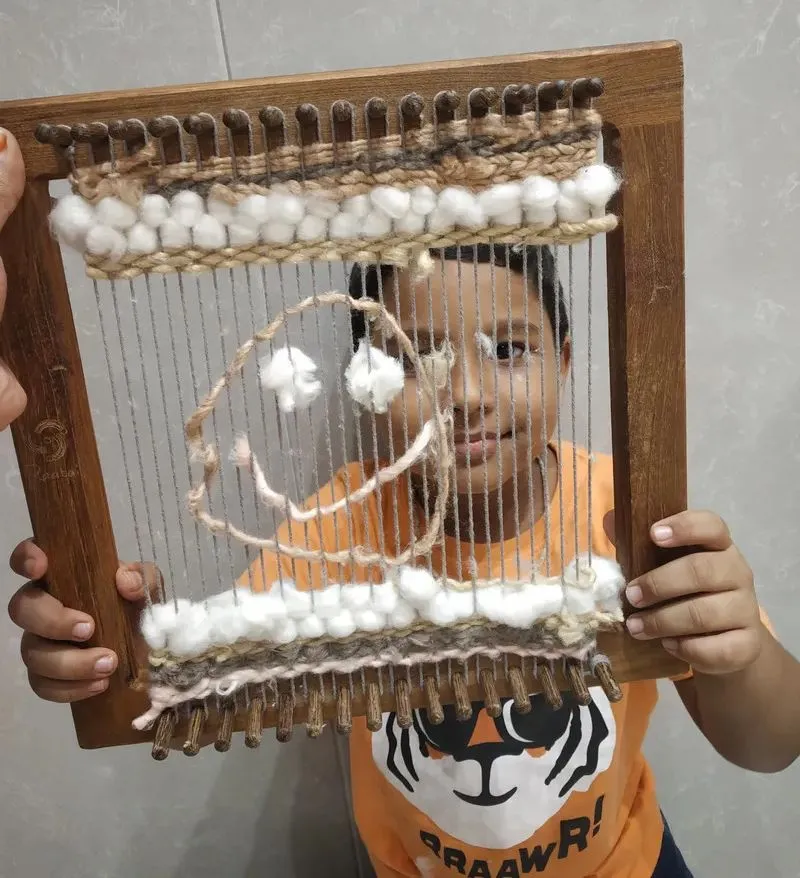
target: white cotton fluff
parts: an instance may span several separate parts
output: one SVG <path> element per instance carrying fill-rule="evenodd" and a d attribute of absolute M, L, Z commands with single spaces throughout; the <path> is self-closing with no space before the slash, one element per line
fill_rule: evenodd
<path fill-rule="evenodd" d="M 577 195 L 590 206 L 593 217 L 600 217 L 604 215 L 607 205 L 619 188 L 619 179 L 613 170 L 606 165 L 599 164 L 582 168 L 574 178 L 575 190 Z"/>
<path fill-rule="evenodd" d="M 95 208 L 95 215 L 98 223 L 122 231 L 130 229 L 138 219 L 137 210 L 116 197 L 111 196 L 100 199 Z"/>
<path fill-rule="evenodd" d="M 453 598 L 456 593 L 446 589 L 442 589 L 435 594 L 431 600 L 423 604 L 419 608 L 419 613 L 422 618 L 437 625 L 444 626 L 451 625 L 457 621 L 456 607 Z"/>
<path fill-rule="evenodd" d="M 577 616 L 582 616 L 595 612 L 595 599 L 591 588 L 582 588 L 570 585 L 563 585 L 564 606 L 564 610 Z"/>
<path fill-rule="evenodd" d="M 411 196 L 408 191 L 402 190 L 389 186 L 379 186 L 371 191 L 370 195 L 372 203 L 376 208 L 392 219 L 398 219 L 406 214 L 410 210 Z"/>
<path fill-rule="evenodd" d="M 425 217 L 432 213 L 437 205 L 437 197 L 435 192 L 431 187 L 423 185 L 416 187 L 411 191 L 410 204 L 410 210 L 416 214 Z"/>
<path fill-rule="evenodd" d="M 125 253 L 127 249 L 127 237 L 121 232 L 106 225 L 94 225 L 88 232 L 86 236 L 86 248 L 89 253 L 96 256 L 105 256 L 114 261 L 119 260 Z"/>
<path fill-rule="evenodd" d="M 385 614 L 393 613 L 397 607 L 398 603 L 398 596 L 393 582 L 387 582 L 374 586 L 371 591 L 371 607 L 377 612 Z"/>
<path fill-rule="evenodd" d="M 560 186 L 560 192 L 556 207 L 558 217 L 561 222 L 576 223 L 584 222 L 590 218 L 590 207 L 578 194 L 573 180 L 564 180 Z"/>
<path fill-rule="evenodd" d="M 258 227 L 270 221 L 274 216 L 270 200 L 267 196 L 259 194 L 251 194 L 245 198 L 237 205 L 235 215 L 236 221 L 244 225 L 250 225 Z"/>
<path fill-rule="evenodd" d="M 128 233 L 128 248 L 130 252 L 137 254 L 151 254 L 157 252 L 159 245 L 158 235 L 155 229 L 143 222 L 137 222 Z"/>
<path fill-rule="evenodd" d="M 370 606 L 371 600 L 371 587 L 367 584 L 344 585 L 341 590 L 341 604 L 343 608 L 353 611 L 366 609 Z"/>
<path fill-rule="evenodd" d="M 311 594 L 306 591 L 300 591 L 290 584 L 285 583 L 282 587 L 279 585 L 278 590 L 284 602 L 287 611 L 288 617 L 295 620 L 299 620 L 310 613 L 312 608 L 312 603 Z"/>
<path fill-rule="evenodd" d="M 456 621 L 462 621 L 470 618 L 475 614 L 476 606 L 476 601 L 475 596 L 472 590 L 457 590 L 451 589 L 449 595 Z"/>
<path fill-rule="evenodd" d="M 410 211 L 394 222 L 394 230 L 400 234 L 415 235 L 421 234 L 425 230 L 426 220 L 424 216 L 417 214 L 412 211 Z"/>
<path fill-rule="evenodd" d="M 336 215 L 329 223 L 329 235 L 332 240 L 347 240 L 357 238 L 359 233 L 360 225 L 360 220 L 355 214 L 342 212 Z"/>
<path fill-rule="evenodd" d="M 415 567 L 402 567 L 399 572 L 398 579 L 398 589 L 402 597 L 410 604 L 415 607 L 419 607 L 431 600 L 440 589 L 440 585 L 427 569 Z"/>
<path fill-rule="evenodd" d="M 331 198 L 321 195 L 309 195 L 305 201 L 305 206 L 306 214 L 326 220 L 330 220 L 339 213 L 340 207 L 338 202 Z"/>
<path fill-rule="evenodd" d="M 272 221 L 265 224 L 261 227 L 261 235 L 264 241 L 268 243 L 281 244 L 289 244 L 293 242 L 295 237 L 295 226 L 284 222 L 276 221 Z"/>
<path fill-rule="evenodd" d="M 198 655 L 207 650 L 211 646 L 212 640 L 211 619 L 204 606 L 200 604 L 193 604 L 180 613 L 180 622 L 170 634 L 168 638 L 168 647 L 171 651 L 184 657 L 190 657 Z"/>
<path fill-rule="evenodd" d="M 195 246 L 202 249 L 209 250 L 213 250 L 226 247 L 228 243 L 228 239 L 225 226 L 218 220 L 209 214 L 205 214 L 200 219 L 192 228 L 192 238 Z"/>
<path fill-rule="evenodd" d="M 386 616 L 368 608 L 356 611 L 353 614 L 354 622 L 359 630 L 371 633 L 376 633 L 380 631 L 385 627 L 386 621 Z"/>
<path fill-rule="evenodd" d="M 356 631 L 356 623 L 350 610 L 341 610 L 340 612 L 326 621 L 326 629 L 328 634 L 332 637 L 339 639 L 348 637 Z"/>
<path fill-rule="evenodd" d="M 287 346 L 276 350 L 270 361 L 259 363 L 262 386 L 276 393 L 279 407 L 283 412 L 292 412 L 299 408 L 305 408 L 318 396 L 322 389 L 322 384 L 315 376 L 317 365 L 300 348 Z"/>
<path fill-rule="evenodd" d="M 392 221 L 390 217 L 377 209 L 370 212 L 360 223 L 360 235 L 368 239 L 383 237 L 389 234 L 392 229 Z"/>
<path fill-rule="evenodd" d="M 316 615 L 310 615 L 297 622 L 297 630 L 300 637 L 308 640 L 322 638 L 326 632 L 325 623 Z"/>
<path fill-rule="evenodd" d="M 465 211 L 459 218 L 459 224 L 465 228 L 478 230 L 485 227 L 488 221 L 487 217 L 479 203 L 475 200 L 468 210 Z"/>
<path fill-rule="evenodd" d="M 321 619 L 326 620 L 337 614 L 341 608 L 341 585 L 335 584 L 315 592 L 314 597 L 314 607 L 316 615 Z"/>
<path fill-rule="evenodd" d="M 476 603 L 478 613 L 494 623 L 500 623 L 505 621 L 503 596 L 503 590 L 501 586 L 484 586 L 476 589 Z"/>
<path fill-rule="evenodd" d="M 224 225 L 229 225 L 234 221 L 236 214 L 236 207 L 226 200 L 221 198 L 209 197 L 207 201 L 207 212 Z"/>
<path fill-rule="evenodd" d="M 382 350 L 368 345 L 366 339 L 362 339 L 345 372 L 346 386 L 349 394 L 357 403 L 377 413 L 385 413 L 390 403 L 404 387 L 405 377 L 403 366 L 398 360 L 385 354 Z"/>
<path fill-rule="evenodd" d="M 494 224 L 500 226 L 518 226 L 522 224 L 523 216 L 523 211 L 521 207 L 515 207 L 508 211 L 493 217 Z"/>
<path fill-rule="evenodd" d="M 230 245 L 236 247 L 253 245 L 259 241 L 259 227 L 251 224 L 235 221 L 228 224 L 228 236 Z"/>
<path fill-rule="evenodd" d="M 449 213 L 437 207 L 427 216 L 427 230 L 432 233 L 442 233 L 451 231 L 455 228 L 456 222 L 454 217 Z"/>
<path fill-rule="evenodd" d="M 540 585 L 527 585 L 518 590 L 506 590 L 503 599 L 505 623 L 511 627 L 524 628 L 553 615 L 561 612 L 564 601 L 561 585 Z"/>
<path fill-rule="evenodd" d="M 154 604 L 143 611 L 140 626 L 143 637 L 150 648 L 156 650 L 166 648 L 168 638 L 177 628 L 190 607 L 189 601 L 179 600 L 161 604 Z"/>
<path fill-rule="evenodd" d="M 246 637 L 250 626 L 240 611 L 238 606 L 229 606 L 208 607 L 209 618 L 211 630 L 210 635 L 211 643 L 220 646 L 231 644 Z"/>
<path fill-rule="evenodd" d="M 476 198 L 469 190 L 459 187 L 447 187 L 439 194 L 438 205 L 438 211 L 453 218 L 459 224 L 463 217 L 471 214 L 474 210 L 476 203 Z"/>
<path fill-rule="evenodd" d="M 85 245 L 87 234 L 95 222 L 95 213 L 93 207 L 79 195 L 71 194 L 59 199 L 50 215 L 51 227 L 58 238 L 73 248 L 82 249 Z"/>
<path fill-rule="evenodd" d="M 533 225 L 541 225 L 547 228 L 555 223 L 556 215 L 556 205 L 560 192 L 558 184 L 552 180 L 538 175 L 524 180 L 522 187 L 522 204 L 527 222 Z"/>
<path fill-rule="evenodd" d="M 171 201 L 171 214 L 172 218 L 182 225 L 192 229 L 203 217 L 205 213 L 205 206 L 203 198 L 197 193 L 189 190 L 184 190 L 175 194 Z"/>
<path fill-rule="evenodd" d="M 142 222 L 154 229 L 158 229 L 162 224 L 166 222 L 170 215 L 170 204 L 164 196 L 157 194 L 148 194 L 144 195 L 139 205 L 139 216 Z"/>
<path fill-rule="evenodd" d="M 613 560 L 602 557 L 592 556 L 592 567 L 596 576 L 592 591 L 598 609 L 607 612 L 613 612 L 621 608 L 621 594 L 625 586 L 625 579 L 621 567 Z"/>
<path fill-rule="evenodd" d="M 521 207 L 522 188 L 519 183 L 501 183 L 484 190 L 478 194 L 478 201 L 486 216 L 492 219 Z"/>
<path fill-rule="evenodd" d="M 343 212 L 359 219 L 363 219 L 371 212 L 372 207 L 369 195 L 363 194 L 350 197 L 346 199 L 342 202 L 342 210 Z"/>
<path fill-rule="evenodd" d="M 271 635 L 271 641 L 279 645 L 284 645 L 292 642 L 297 638 L 298 634 L 297 626 L 295 621 L 290 619 L 276 621 L 272 628 Z"/>
<path fill-rule="evenodd" d="M 299 197 L 289 194 L 282 194 L 276 193 L 269 196 L 269 209 L 271 214 L 270 218 L 282 223 L 285 223 L 293 226 L 299 224 L 305 214 L 305 207 L 303 202 Z"/>
<path fill-rule="evenodd" d="M 392 612 L 388 615 L 388 624 L 391 628 L 399 630 L 406 629 L 413 625 L 417 617 L 416 611 L 410 604 L 400 601 Z"/>
<path fill-rule="evenodd" d="M 248 594 L 241 602 L 240 611 L 247 624 L 247 636 L 254 640 L 270 638 L 275 624 L 286 619 L 288 614 L 284 603 L 279 596 L 272 593 Z"/>
<path fill-rule="evenodd" d="M 179 250 L 189 246 L 191 242 L 191 232 L 189 228 L 170 217 L 159 227 L 159 233 L 161 241 L 161 245 L 164 250 Z"/>
<path fill-rule="evenodd" d="M 327 220 L 318 216 L 307 214 L 301 221 L 297 228 L 297 239 L 305 241 L 320 241 L 327 238 L 328 224 Z"/>

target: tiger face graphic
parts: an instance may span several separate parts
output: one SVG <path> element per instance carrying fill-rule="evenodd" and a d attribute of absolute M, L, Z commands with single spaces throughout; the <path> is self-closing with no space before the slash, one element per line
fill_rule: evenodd
<path fill-rule="evenodd" d="M 610 703 L 601 689 L 593 686 L 591 704 L 582 707 L 566 692 L 562 708 L 554 711 L 539 694 L 531 697 L 532 709 L 528 714 L 517 713 L 510 698 L 503 700 L 501 715 L 491 719 L 479 701 L 473 704 L 473 717 L 467 721 L 457 721 L 453 707 L 445 707 L 444 723 L 432 725 L 425 710 L 414 711 L 412 728 L 400 730 L 394 713 L 385 714 L 383 730 L 372 735 L 373 760 L 387 779 L 407 800 L 445 832 L 464 843 L 490 849 L 508 849 L 526 841 L 559 810 L 574 791 L 587 791 L 596 777 L 610 766 L 616 742 L 616 727 Z"/>

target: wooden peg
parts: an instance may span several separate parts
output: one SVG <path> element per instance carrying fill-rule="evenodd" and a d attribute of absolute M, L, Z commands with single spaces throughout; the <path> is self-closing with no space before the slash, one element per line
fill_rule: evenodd
<path fill-rule="evenodd" d="M 319 113 L 317 108 L 313 105 L 309 103 L 304 103 L 297 107 L 295 114 L 298 123 L 300 144 L 303 146 L 309 146 L 319 142 L 320 134 Z"/>
<path fill-rule="evenodd" d="M 508 670 L 508 678 L 511 688 L 514 707 L 519 714 L 526 714 L 530 712 L 532 708 L 530 697 L 524 679 L 523 673 L 519 667 L 510 667 Z"/>
<path fill-rule="evenodd" d="M 160 141 L 162 153 L 167 164 L 181 162 L 183 157 L 181 126 L 176 117 L 169 116 L 162 116 L 151 119 L 148 123 L 147 128 L 150 135 Z"/>
<path fill-rule="evenodd" d="M 540 664 L 537 671 L 537 675 L 541 685 L 543 694 L 547 703 L 554 709 L 560 709 L 563 705 L 563 699 L 560 691 L 556 683 L 555 678 L 550 668 L 545 664 Z"/>
<path fill-rule="evenodd" d="M 385 137 L 388 132 L 387 114 L 388 110 L 388 103 L 384 98 L 374 97 L 367 101 L 365 108 L 365 114 L 368 139 L 376 139 Z"/>
<path fill-rule="evenodd" d="M 198 706 L 192 709 L 188 726 L 187 737 L 182 748 L 185 755 L 190 756 L 196 756 L 200 751 L 200 741 L 206 718 L 205 706 Z"/>
<path fill-rule="evenodd" d="M 582 663 L 573 659 L 566 660 L 566 672 L 570 685 L 578 703 L 585 706 L 591 703 L 591 695 L 585 680 Z"/>
<path fill-rule="evenodd" d="M 493 718 L 500 717 L 502 710 L 502 706 L 497 691 L 493 672 L 487 669 L 482 669 L 479 676 L 484 696 L 484 708 L 489 716 Z"/>
<path fill-rule="evenodd" d="M 495 88 L 479 88 L 475 89 L 470 93 L 468 101 L 470 118 L 474 119 L 482 118 L 490 113 L 491 109 L 496 103 L 498 99 L 498 94 Z"/>
<path fill-rule="evenodd" d="M 276 738 L 279 743 L 286 743 L 291 739 L 293 730 L 294 720 L 294 699 L 292 695 L 288 693 L 280 693 L 278 697 L 278 719 L 276 727 Z"/>
<path fill-rule="evenodd" d="M 402 98 L 400 102 L 400 114 L 403 132 L 420 129 L 422 125 L 422 116 L 424 109 L 424 100 L 419 94 L 413 93 Z"/>
<path fill-rule="evenodd" d="M 590 107 L 595 99 L 601 97 L 604 91 L 604 81 L 596 76 L 591 78 L 583 78 L 575 80 L 572 84 L 571 91 L 571 102 L 574 109 L 584 109 Z"/>
<path fill-rule="evenodd" d="M 263 127 L 265 146 L 268 152 L 284 146 L 286 141 L 285 120 L 284 113 L 277 107 L 269 106 L 259 110 L 259 119 Z"/>
<path fill-rule="evenodd" d="M 260 745 L 262 737 L 262 731 L 263 725 L 262 720 L 265 704 L 263 696 L 259 694 L 252 697 L 248 706 L 245 733 L 245 745 L 250 749 L 255 749 Z"/>
<path fill-rule="evenodd" d="M 456 112 L 460 104 L 460 98 L 457 92 L 450 90 L 438 93 L 434 98 L 435 116 L 436 125 L 445 125 L 454 121 L 456 116 Z"/>
<path fill-rule="evenodd" d="M 161 714 L 157 722 L 151 754 L 156 761 L 164 761 L 169 755 L 177 721 L 177 717 L 174 711 L 169 710 Z"/>
<path fill-rule="evenodd" d="M 444 711 L 442 705 L 436 678 L 433 674 L 424 678 L 423 686 L 426 699 L 426 708 L 428 720 L 432 725 L 440 725 L 444 720 Z"/>
<path fill-rule="evenodd" d="M 593 673 L 597 679 L 610 702 L 617 703 L 622 700 L 622 692 L 614 676 L 609 662 L 605 660 L 600 661 L 595 660 L 592 667 Z"/>
<path fill-rule="evenodd" d="M 373 732 L 381 731 L 382 726 L 382 713 L 380 697 L 380 689 L 376 681 L 368 681 L 366 685 L 366 723 L 369 730 Z"/>
<path fill-rule="evenodd" d="M 231 702 L 226 702 L 221 706 L 220 713 L 220 720 L 214 747 L 217 752 L 226 752 L 230 749 L 236 710 L 235 704 Z"/>
<path fill-rule="evenodd" d="M 350 689 L 347 685 L 342 685 L 337 692 L 337 707 L 336 732 L 342 735 L 349 735 L 352 730 L 353 719 L 352 718 L 352 697 Z"/>
<path fill-rule="evenodd" d="M 546 82 L 539 85 L 537 89 L 536 98 L 537 105 L 539 112 L 545 113 L 555 111 L 558 107 L 559 102 L 564 98 L 566 91 L 566 83 L 563 79 L 553 82 Z"/>
<path fill-rule="evenodd" d="M 223 123 L 230 133 L 231 148 L 234 159 L 239 156 L 246 156 L 252 154 L 252 128 L 249 114 L 243 110 L 232 108 L 224 110 L 222 118 Z"/>
<path fill-rule="evenodd" d="M 331 120 L 334 146 L 338 143 L 345 143 L 354 140 L 354 123 L 355 115 L 353 105 L 345 100 L 338 100 L 331 106 Z"/>
<path fill-rule="evenodd" d="M 413 719 L 412 710 L 410 685 L 407 679 L 401 679 L 396 680 L 395 686 L 396 712 L 398 726 L 402 729 L 406 729 L 411 727 Z"/>
<path fill-rule="evenodd" d="M 309 738 L 318 738 L 322 733 L 324 725 L 323 714 L 323 694 L 318 685 L 313 685 L 308 689 L 307 704 L 307 715 L 306 730 Z"/>
<path fill-rule="evenodd" d="M 466 721 L 471 719 L 473 712 L 466 679 L 465 674 L 460 671 L 452 672 L 451 679 L 454 696 L 456 716 L 459 721 Z"/>

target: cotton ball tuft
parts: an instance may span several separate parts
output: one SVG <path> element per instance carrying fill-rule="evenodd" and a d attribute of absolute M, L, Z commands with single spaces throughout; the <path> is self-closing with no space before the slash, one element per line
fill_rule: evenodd
<path fill-rule="evenodd" d="M 371 200 L 374 206 L 392 219 L 398 219 L 406 214 L 410 210 L 411 196 L 409 192 L 389 186 L 379 186 L 371 191 Z"/>
<path fill-rule="evenodd" d="M 286 346 L 277 350 L 269 361 L 260 364 L 262 386 L 275 392 L 278 398 L 278 404 L 282 412 L 292 412 L 299 408 L 305 408 L 317 397 L 322 389 L 322 384 L 315 376 L 317 365 L 300 348 Z"/>
<path fill-rule="evenodd" d="M 328 634 L 332 637 L 340 639 L 348 637 L 356 631 L 356 624 L 352 613 L 348 610 L 342 610 L 337 614 L 326 621 L 326 629 Z"/>
<path fill-rule="evenodd" d="M 306 591 L 300 591 L 291 585 L 285 584 L 280 591 L 286 607 L 289 618 L 298 620 L 309 614 L 312 608 L 312 603 L 311 594 Z"/>
<path fill-rule="evenodd" d="M 128 248 L 132 253 L 141 254 L 151 254 L 157 252 L 159 244 L 158 237 L 156 230 L 143 222 L 137 222 L 130 230 L 128 234 Z"/>
<path fill-rule="evenodd" d="M 309 640 L 321 638 L 325 635 L 325 625 L 321 619 L 315 615 L 310 615 L 297 621 L 297 628 L 298 634 L 301 638 Z"/>
<path fill-rule="evenodd" d="M 380 631 L 385 627 L 386 621 L 386 616 L 378 613 L 371 609 L 362 609 L 354 612 L 353 616 L 355 624 L 359 630 L 371 633 L 376 633 Z"/>
<path fill-rule="evenodd" d="M 401 600 L 389 615 L 388 620 L 389 626 L 398 630 L 407 629 L 413 625 L 417 617 L 416 610 L 409 604 Z"/>
<path fill-rule="evenodd" d="M 244 225 L 260 226 L 268 222 L 273 216 L 270 199 L 266 196 L 259 194 L 251 194 L 242 200 L 236 207 L 236 221 Z"/>
<path fill-rule="evenodd" d="M 458 187 L 446 187 L 440 194 L 438 201 L 438 210 L 444 214 L 451 217 L 458 222 L 461 222 L 462 218 L 469 215 L 474 212 L 476 201 L 475 196 L 468 190 Z"/>
<path fill-rule="evenodd" d="M 431 600 L 419 608 L 420 615 L 428 621 L 440 626 L 447 626 L 452 624 L 457 621 L 456 607 L 455 603 L 452 599 L 454 595 L 447 589 L 442 589 L 434 595 Z"/>
<path fill-rule="evenodd" d="M 55 206 L 50 215 L 51 227 L 58 238 L 73 248 L 82 249 L 85 245 L 87 234 L 95 222 L 95 212 L 91 205 L 79 195 L 70 194 L 60 199 Z"/>
<path fill-rule="evenodd" d="M 429 571 L 419 567 L 403 567 L 399 573 L 398 589 L 403 598 L 416 607 L 430 601 L 439 590 L 439 584 Z"/>
<path fill-rule="evenodd" d="M 207 212 L 224 225 L 229 225 L 234 222 L 236 214 L 235 206 L 225 199 L 209 196 L 207 203 Z"/>
<path fill-rule="evenodd" d="M 560 192 L 558 184 L 551 179 L 539 176 L 534 176 L 525 180 L 522 189 L 522 203 L 527 221 L 532 224 L 547 227 L 551 226 L 555 223 L 556 215 L 556 205 Z"/>
<path fill-rule="evenodd" d="M 302 220 L 297 227 L 297 239 L 305 241 L 317 241 L 324 240 L 327 236 L 327 231 L 328 223 L 326 219 L 308 213 Z"/>
<path fill-rule="evenodd" d="M 476 603 L 478 613 L 490 621 L 496 623 L 504 622 L 505 618 L 504 611 L 503 590 L 501 586 L 485 586 L 476 589 Z"/>
<path fill-rule="evenodd" d="M 297 638 L 298 634 L 297 626 L 294 620 L 287 618 L 287 619 L 276 621 L 272 628 L 271 635 L 271 641 L 282 646 L 292 642 Z"/>
<path fill-rule="evenodd" d="M 99 223 L 121 231 L 129 230 L 136 222 L 138 218 L 137 211 L 117 197 L 111 196 L 100 199 L 95 208 L 96 221 Z"/>
<path fill-rule="evenodd" d="M 279 222 L 294 226 L 300 223 L 305 213 L 305 209 L 303 201 L 297 196 L 286 194 L 273 194 L 269 199 L 269 208 L 272 218 Z"/>
<path fill-rule="evenodd" d="M 140 624 L 142 635 L 150 648 L 156 650 L 165 649 L 167 642 L 167 638 L 180 624 L 182 615 L 188 612 L 191 604 L 185 600 L 160 604 L 153 604 L 143 612 Z"/>
<path fill-rule="evenodd" d="M 190 229 L 172 218 L 169 218 L 160 226 L 159 231 L 162 248 L 168 251 L 175 250 L 179 250 L 189 246 L 191 242 L 191 234 Z"/>
<path fill-rule="evenodd" d="M 393 582 L 386 582 L 372 587 L 371 600 L 371 605 L 373 609 L 380 613 L 387 614 L 393 613 L 398 604 L 398 596 Z"/>
<path fill-rule="evenodd" d="M 449 591 L 449 597 L 456 620 L 461 621 L 471 618 L 474 614 L 476 610 L 476 601 L 475 596 L 471 590 L 456 590 L 454 589 Z"/>
<path fill-rule="evenodd" d="M 261 229 L 261 234 L 265 242 L 269 243 L 286 245 L 294 242 L 295 232 L 295 226 L 279 221 L 272 221 L 263 225 Z"/>
<path fill-rule="evenodd" d="M 456 226 L 455 217 L 438 207 L 427 216 L 427 230 L 432 233 L 442 233 L 452 231 Z"/>
<path fill-rule="evenodd" d="M 329 234 L 332 240 L 345 240 L 357 238 L 359 233 L 360 221 L 358 217 L 351 213 L 341 212 L 331 219 L 329 227 Z"/>
<path fill-rule="evenodd" d="M 574 180 L 566 180 L 561 183 L 559 196 L 556 207 L 559 221 L 569 223 L 582 223 L 590 218 L 590 208 L 577 193 Z"/>
<path fill-rule="evenodd" d="M 335 584 L 314 592 L 314 609 L 317 616 L 321 619 L 326 620 L 331 617 L 336 615 L 341 609 L 341 585 Z"/>
<path fill-rule="evenodd" d="M 608 203 L 619 188 L 620 182 L 614 171 L 606 165 L 599 164 L 582 168 L 575 177 L 575 190 L 577 195 L 591 207 L 592 216 L 599 217 L 603 216 Z"/>
<path fill-rule="evenodd" d="M 478 202 L 486 216 L 491 219 L 495 219 L 509 212 L 519 208 L 521 204 L 522 189 L 519 183 L 501 183 L 484 190 L 478 196 Z"/>
<path fill-rule="evenodd" d="M 170 206 L 168 201 L 164 196 L 157 194 L 145 194 L 139 204 L 139 215 L 142 222 L 157 230 L 170 217 Z"/>
<path fill-rule="evenodd" d="M 259 239 L 259 228 L 251 224 L 234 221 L 228 227 L 229 244 L 236 247 L 247 246 L 257 243 Z"/>
<path fill-rule="evenodd" d="M 309 195 L 305 201 L 305 208 L 306 214 L 326 220 L 330 220 L 339 213 L 339 203 L 333 199 L 322 195 Z"/>
<path fill-rule="evenodd" d="M 414 188 L 411 193 L 410 202 L 410 210 L 417 215 L 425 217 L 434 211 L 437 205 L 437 199 L 436 194 L 431 187 L 422 185 Z"/>
<path fill-rule="evenodd" d="M 568 612 L 578 617 L 590 614 L 595 611 L 595 601 L 592 589 L 575 587 L 566 584 L 563 588 L 564 609 Z"/>
<path fill-rule="evenodd" d="M 504 213 L 496 215 L 493 219 L 494 223 L 499 226 L 511 226 L 515 227 L 522 224 L 523 216 L 523 212 L 521 207 L 515 207 Z"/>
<path fill-rule="evenodd" d="M 402 364 L 396 359 L 387 355 L 383 351 L 368 345 L 366 339 L 362 339 L 345 372 L 346 387 L 351 397 L 361 405 L 377 413 L 386 413 L 390 402 L 402 391 L 405 381 L 405 374 Z"/>
<path fill-rule="evenodd" d="M 342 204 L 342 211 L 345 213 L 358 219 L 363 219 L 371 212 L 371 202 L 368 195 L 362 194 L 345 199 Z"/>
<path fill-rule="evenodd" d="M 185 608 L 180 614 L 179 624 L 168 634 L 168 649 L 173 652 L 184 657 L 189 657 L 197 655 L 207 650 L 211 644 L 212 633 L 210 616 L 202 604 L 193 604 Z"/>
<path fill-rule="evenodd" d="M 354 611 L 368 608 L 371 601 L 371 589 L 369 585 L 365 584 L 343 586 L 341 590 L 341 603 L 344 608 Z"/>
<path fill-rule="evenodd" d="M 197 193 L 189 190 L 183 190 L 174 195 L 171 202 L 171 215 L 174 220 L 187 227 L 191 228 L 197 224 L 205 214 L 205 207 L 203 198 Z"/>
<path fill-rule="evenodd" d="M 389 216 L 378 210 L 373 210 L 361 221 L 360 228 L 360 232 L 363 237 L 369 239 L 387 236 L 391 232 L 392 226 L 392 222 Z"/>
<path fill-rule="evenodd" d="M 227 246 L 228 242 L 226 230 L 220 221 L 209 214 L 204 214 L 199 221 L 192 229 L 192 238 L 196 247 L 207 250 L 214 250 L 223 248 Z"/>
<path fill-rule="evenodd" d="M 121 232 L 108 226 L 100 225 L 95 225 L 88 232 L 86 238 L 86 248 L 89 253 L 95 256 L 107 257 L 114 261 L 118 261 L 125 253 L 127 249 L 127 239 Z"/>
<path fill-rule="evenodd" d="M 414 235 L 421 234 L 425 229 L 426 222 L 425 217 L 415 213 L 411 211 L 395 221 L 394 225 L 395 231 L 401 234 Z"/>

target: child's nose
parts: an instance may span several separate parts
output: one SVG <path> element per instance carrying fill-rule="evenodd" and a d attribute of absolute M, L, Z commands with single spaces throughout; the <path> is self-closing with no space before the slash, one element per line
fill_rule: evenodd
<path fill-rule="evenodd" d="M 474 418 L 478 417 L 480 413 L 486 414 L 492 407 L 489 403 L 491 393 L 487 394 L 488 387 L 484 386 L 480 365 L 475 358 L 457 358 L 451 372 L 451 396 L 453 409 L 470 415 Z"/>

